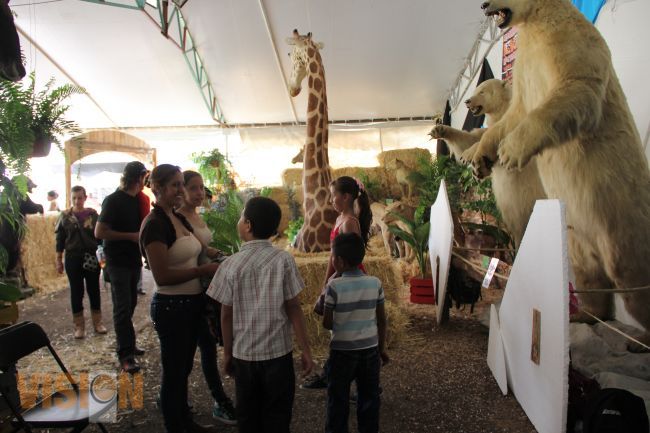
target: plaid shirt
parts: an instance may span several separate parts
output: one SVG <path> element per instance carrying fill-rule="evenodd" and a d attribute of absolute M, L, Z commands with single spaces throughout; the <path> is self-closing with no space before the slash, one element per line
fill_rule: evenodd
<path fill-rule="evenodd" d="M 267 240 L 254 240 L 243 244 L 239 252 L 228 258 L 221 264 L 208 289 L 207 294 L 223 304 L 233 307 L 233 356 L 238 359 L 249 361 L 260 361 L 278 358 L 293 350 L 291 326 L 284 307 L 284 302 L 297 296 L 304 287 L 304 283 L 299 273 L 294 258 L 287 252 L 276 248 Z"/>

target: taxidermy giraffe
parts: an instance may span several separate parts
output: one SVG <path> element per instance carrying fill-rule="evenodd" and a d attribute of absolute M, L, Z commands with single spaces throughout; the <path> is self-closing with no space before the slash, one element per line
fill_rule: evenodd
<path fill-rule="evenodd" d="M 287 38 L 287 44 L 294 46 L 290 55 L 293 66 L 289 86 L 289 93 L 294 97 L 300 93 L 302 80 L 307 76 L 308 80 L 307 133 L 303 155 L 303 201 L 304 223 L 296 238 L 298 249 L 303 252 L 316 252 L 330 250 L 330 232 L 338 215 L 329 201 L 329 185 L 331 181 L 328 153 L 328 115 L 324 71 L 319 50 L 323 44 L 313 42 L 311 32 L 304 37 L 294 30 L 293 37 Z"/>
<path fill-rule="evenodd" d="M 12 13 L 8 5 L 9 0 L 0 0 L 0 78 L 7 80 L 16 82 L 23 78 L 26 73 L 25 69 L 22 63 L 22 57 L 19 38 L 15 25 Z"/>

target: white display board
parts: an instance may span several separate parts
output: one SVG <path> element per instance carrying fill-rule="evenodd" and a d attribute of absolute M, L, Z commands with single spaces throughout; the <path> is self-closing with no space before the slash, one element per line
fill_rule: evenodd
<path fill-rule="evenodd" d="M 438 301 L 437 310 L 437 324 L 441 323 L 445 301 L 447 282 L 451 260 L 454 226 L 445 183 L 442 179 L 435 203 L 431 207 L 430 217 L 429 254 L 436 296 Z M 438 271 L 438 282 L 434 279 Z M 437 257 L 439 260 L 439 269 L 437 262 Z"/>
<path fill-rule="evenodd" d="M 568 260 L 564 204 L 557 200 L 537 200 L 510 275 L 498 314 L 498 326 L 490 330 L 490 335 L 500 333 L 505 355 L 508 384 L 523 409 L 539 433 L 564 433 L 566 429 L 568 394 L 569 334 Z M 539 311 L 539 363 L 532 362 L 533 310 Z M 488 359 L 489 364 L 498 358 L 498 344 L 491 344 Z M 499 373 L 494 376 L 500 381 L 502 377 Z"/>
<path fill-rule="evenodd" d="M 490 326 L 487 363 L 494 376 L 503 395 L 507 395 L 508 391 L 507 382 L 507 376 L 506 363 L 498 315 L 497 309 L 492 303 L 490 313 Z"/>

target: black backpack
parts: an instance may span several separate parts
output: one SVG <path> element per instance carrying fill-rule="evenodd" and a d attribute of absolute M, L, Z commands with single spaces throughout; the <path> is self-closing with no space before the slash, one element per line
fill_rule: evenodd
<path fill-rule="evenodd" d="M 628 391 L 614 388 L 607 388 L 594 393 L 585 403 L 583 433 L 648 433 L 650 428 L 644 400 Z"/>
<path fill-rule="evenodd" d="M 450 267 L 447 286 L 447 292 L 455 304 L 457 309 L 462 305 L 467 304 L 471 304 L 470 312 L 473 313 L 474 305 L 481 297 L 481 283 L 472 278 L 466 271 L 459 267 L 456 267 L 453 263 Z"/>

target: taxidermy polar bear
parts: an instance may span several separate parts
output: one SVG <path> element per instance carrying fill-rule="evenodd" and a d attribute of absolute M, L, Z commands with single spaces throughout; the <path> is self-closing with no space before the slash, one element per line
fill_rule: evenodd
<path fill-rule="evenodd" d="M 537 170 L 534 159 L 521 170 L 508 171 L 498 164 L 492 168 L 492 185 L 497 205 L 506 226 L 513 238 L 515 244 L 519 246 L 536 200 L 546 198 Z M 495 79 L 491 79 L 483 82 L 476 88 L 473 95 L 464 102 L 471 113 L 475 116 L 485 115 L 489 127 L 501 119 L 508 107 L 511 97 L 511 89 L 507 82 Z M 432 138 L 443 139 L 447 142 L 452 153 L 458 158 L 475 143 L 479 141 L 486 129 L 477 128 L 469 132 L 456 129 L 446 125 L 436 125 L 429 134 Z"/>
<path fill-rule="evenodd" d="M 522 169 L 535 157 L 541 181 L 548 197 L 562 199 L 565 203 L 569 237 L 569 253 L 579 289 L 633 288 L 650 284 L 650 173 L 639 135 L 611 61 L 609 49 L 597 29 L 567 0 L 490 0 L 481 5 L 487 15 L 494 16 L 501 28 L 518 26 L 517 54 L 513 74 L 513 92 L 511 104 L 501 120 L 489 128 L 478 144 L 467 150 L 463 157 L 471 162 L 480 174 L 487 174 L 486 161 L 497 161 L 508 169 Z M 626 310 L 646 331 L 641 340 L 650 344 L 650 290 L 622 293 Z M 600 317 L 611 315 L 611 294 L 581 296 L 582 306 Z"/>

